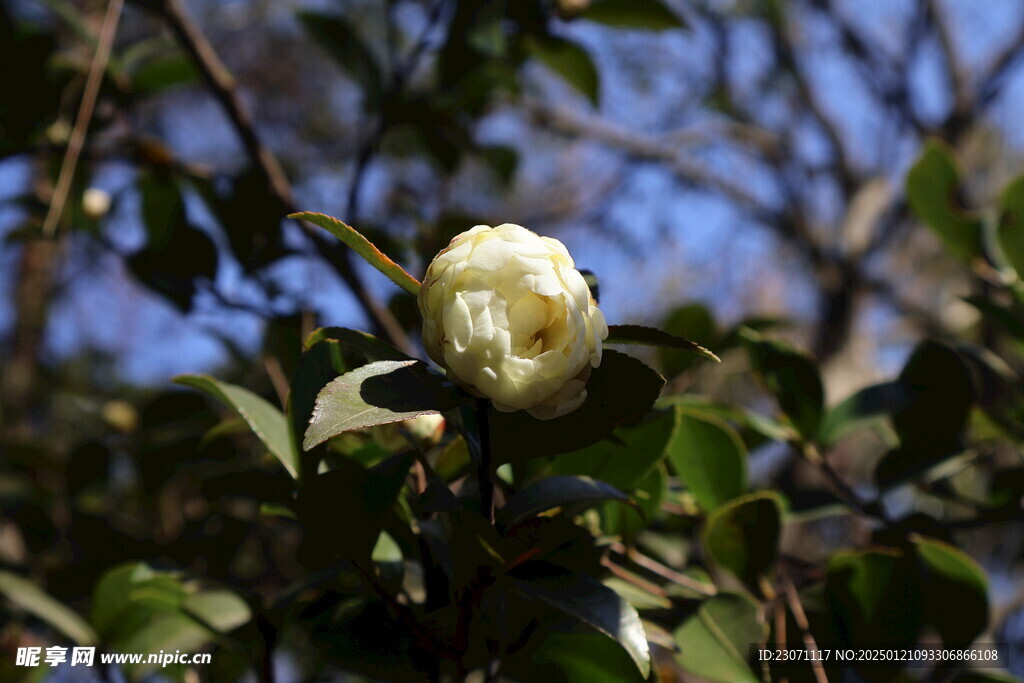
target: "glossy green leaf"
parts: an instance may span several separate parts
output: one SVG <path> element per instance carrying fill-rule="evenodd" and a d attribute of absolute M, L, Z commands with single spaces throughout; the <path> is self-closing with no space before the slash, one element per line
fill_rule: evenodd
<path fill-rule="evenodd" d="M 346 373 L 331 381 L 319 392 L 302 447 L 307 451 L 334 436 L 350 430 L 396 422 L 422 415 L 442 412 L 452 408 L 464 400 L 449 383 L 430 371 L 424 362 L 412 360 L 402 361 L 376 361 Z"/>
<path fill-rule="evenodd" d="M 674 411 L 676 425 L 668 449 L 669 461 L 687 489 L 692 493 L 701 507 L 706 511 L 710 511 L 745 492 L 747 487 L 747 453 L 743 443 L 733 428 L 721 418 L 677 405 Z"/>
<path fill-rule="evenodd" d="M 529 640 L 524 648 L 508 654 L 502 658 L 502 673 L 510 676 L 512 680 L 560 683 L 591 682 L 640 683 L 645 680 L 627 653 L 621 648 L 611 646 L 606 636 L 591 630 L 584 632 L 582 626 L 574 631 L 539 629 Z"/>
<path fill-rule="evenodd" d="M 606 344 L 635 344 L 690 351 L 716 362 L 722 362 L 715 354 L 697 343 L 676 335 L 654 328 L 637 325 L 613 325 L 608 327 L 609 331 L 608 337 L 604 340 Z"/>
<path fill-rule="evenodd" d="M 1020 281 L 1024 281 L 1024 176 L 1021 176 L 1005 187 L 1001 195 L 1000 202 L 1001 215 L 996 234 L 998 244 L 1006 262 L 1014 268 Z"/>
<path fill-rule="evenodd" d="M 516 579 L 515 583 L 518 589 L 528 596 L 538 599 L 594 628 L 619 643 L 631 657 L 641 674 L 645 677 L 650 673 L 650 653 L 645 633 L 637 610 L 613 590 L 585 575 L 562 573 L 553 573 L 546 576 L 533 577 L 529 580 Z"/>
<path fill-rule="evenodd" d="M 298 479 L 300 472 L 300 465 L 298 452 L 291 438 L 287 419 L 282 411 L 254 393 L 241 387 L 218 380 L 208 375 L 182 375 L 173 379 L 176 383 L 196 388 L 209 394 L 233 410 L 246 421 L 252 431 L 275 457 L 283 464 L 292 477 Z"/>
<path fill-rule="evenodd" d="M 420 288 L 420 282 L 413 277 L 394 261 L 384 254 L 359 232 L 337 219 L 320 213 L 305 212 L 291 214 L 287 217 L 297 220 L 304 220 L 327 230 L 400 287 L 412 294 L 417 295 Z"/>
<path fill-rule="evenodd" d="M 355 29 L 342 17 L 310 11 L 300 11 L 296 15 L 311 36 L 316 40 L 361 87 L 368 107 L 378 106 L 381 101 L 384 84 L 381 70 L 372 52 Z"/>
<path fill-rule="evenodd" d="M 702 535 L 702 541 L 706 553 L 717 565 L 733 574 L 753 591 L 758 592 L 760 579 L 765 575 L 776 559 L 782 524 L 782 502 L 777 494 L 770 492 L 758 492 L 734 500 L 714 510 L 707 518 Z"/>
<path fill-rule="evenodd" d="M 570 85 L 585 96 L 596 107 L 599 103 L 599 75 L 597 69 L 588 53 L 581 46 L 567 39 L 554 36 L 528 36 L 524 42 L 530 54 L 560 76 Z"/>
<path fill-rule="evenodd" d="M 988 626 L 989 618 L 988 591 L 988 580 L 984 571 L 975 560 L 957 547 L 938 540 L 922 537 L 917 537 L 912 540 L 923 574 L 922 586 L 924 607 L 927 619 L 933 624 L 947 646 L 968 646 Z"/>
<path fill-rule="evenodd" d="M 370 362 L 384 360 L 411 360 L 406 354 L 375 337 L 363 332 L 346 328 L 329 327 L 315 330 L 306 339 L 292 380 L 287 409 L 295 447 L 302 451 L 302 441 L 314 409 L 317 396 L 328 383 L 345 372 L 362 366 Z M 303 454 L 303 471 L 315 472 L 319 456 L 315 453 Z"/>
<path fill-rule="evenodd" d="M 581 476 L 556 476 L 543 479 L 526 487 L 511 497 L 507 503 L 497 514 L 499 525 L 509 526 L 548 510 L 569 505 L 591 504 L 611 500 L 629 502 L 629 498 L 619 490 L 604 482 Z"/>
<path fill-rule="evenodd" d="M 0 570 L 0 594 L 13 604 L 37 618 L 79 645 L 85 646 L 96 645 L 99 639 L 92 627 L 78 614 L 52 597 L 31 581 L 14 573 Z"/>
<path fill-rule="evenodd" d="M 759 606 L 747 596 L 728 593 L 721 593 L 704 601 L 695 614 L 688 618 L 673 634 L 680 651 L 675 659 L 684 670 L 701 678 L 718 683 L 759 683 L 760 677 L 751 670 L 747 663 L 749 645 L 764 643 L 768 635 L 768 628 L 760 614 Z"/>
<path fill-rule="evenodd" d="M 939 237 L 950 252 L 963 260 L 970 260 L 982 255 L 982 222 L 967 212 L 960 203 L 961 173 L 951 148 L 941 140 L 932 140 L 927 143 L 921 156 L 908 173 L 906 187 L 908 201 L 913 211 Z"/>
<path fill-rule="evenodd" d="M 632 357 L 606 349 L 601 365 L 593 371 L 588 383 L 588 396 L 580 408 L 564 416 L 549 420 L 538 420 L 522 411 L 511 413 L 490 412 L 491 437 L 494 460 L 499 464 L 507 462 L 520 462 L 532 458 L 576 451 L 602 440 L 621 423 L 645 415 L 654 403 L 665 381 L 653 369 Z M 589 475 L 617 486 L 617 483 L 595 473 L 584 471 L 563 472 L 559 473 Z"/>
<path fill-rule="evenodd" d="M 748 351 L 752 366 L 759 379 L 776 398 L 780 408 L 800 434 L 807 438 L 813 438 L 816 432 L 824 411 L 824 390 L 816 363 L 807 354 L 781 342 L 769 340 L 750 330 L 743 331 L 743 341 Z"/>
<path fill-rule="evenodd" d="M 641 29 L 659 31 L 677 28 L 683 28 L 687 25 L 680 17 L 657 0 L 595 0 L 578 16 L 582 18 L 616 27 Z"/>

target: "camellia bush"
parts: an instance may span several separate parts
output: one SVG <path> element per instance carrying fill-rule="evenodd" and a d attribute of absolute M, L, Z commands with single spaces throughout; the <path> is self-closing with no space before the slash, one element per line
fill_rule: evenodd
<path fill-rule="evenodd" d="M 906 182 L 909 205 L 985 287 L 965 299 L 980 312 L 976 330 L 919 342 L 899 374 L 828 407 L 816 361 L 779 338 L 777 322 L 751 319 L 723 330 L 700 305 L 683 306 L 658 329 L 604 320 L 593 275 L 579 271 L 563 244 L 515 225 L 465 227 L 431 262 L 421 283 L 341 220 L 312 212 L 292 216 L 327 230 L 416 300 L 428 363 L 359 330 L 325 326 L 308 335 L 294 363 L 283 409 L 242 386 L 202 374 L 177 377 L 177 383 L 205 392 L 232 413 L 192 442 L 197 452 L 217 443 L 256 443 L 273 463 L 225 453 L 218 474 L 203 480 L 203 495 L 240 519 L 257 517 L 278 565 L 287 567 L 288 584 L 275 583 L 218 542 L 193 551 L 211 565 L 207 575 L 152 561 L 118 564 L 99 577 L 86 618 L 14 572 L 0 572 L 0 591 L 21 610 L 72 642 L 110 652 L 172 652 L 214 647 L 211 680 L 274 679 L 284 660 L 291 680 L 345 670 L 379 680 L 627 681 L 689 679 L 721 682 L 890 680 L 992 682 L 1016 680 L 1004 671 L 1017 648 L 994 623 L 989 576 L 963 547 L 974 533 L 1002 525 L 1011 540 L 1022 522 L 1024 407 L 1019 378 L 1024 359 L 1024 179 L 1010 184 L 992 209 L 976 212 L 958 205 L 959 169 L 949 149 L 934 142 L 912 168 Z M 690 391 L 685 378 L 700 364 L 755 377 L 761 389 L 727 403 Z M 141 462 L 187 467 L 189 453 L 159 434 L 192 429 L 193 414 L 183 409 L 176 423 L 149 425 Z M 747 453 L 788 458 L 777 476 L 753 473 Z M 155 665 L 134 662 L 120 668 L 133 679 L 155 673 Z M 870 471 L 871 486 L 850 483 L 849 470 Z M 229 574 L 249 578 L 245 589 L 213 578 Z M 174 663 L 158 673 L 184 678 L 187 667 Z M 211 515 L 202 524 L 230 525 L 232 517 Z M 627 344 L 662 371 L 621 350 Z"/>

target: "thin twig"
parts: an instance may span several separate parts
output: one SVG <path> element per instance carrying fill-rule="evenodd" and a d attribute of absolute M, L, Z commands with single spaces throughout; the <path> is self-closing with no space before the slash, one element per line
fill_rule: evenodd
<path fill-rule="evenodd" d="M 805 645 L 812 653 L 817 651 L 818 647 L 810 630 L 810 626 L 804 610 L 792 581 L 787 577 L 783 577 L 782 581 L 784 590 L 790 610 L 798 627 L 802 632 Z M 829 683 L 821 660 L 812 657 L 810 661 L 817 683 Z"/>
<path fill-rule="evenodd" d="M 628 549 L 622 544 L 617 542 L 611 544 L 610 548 L 614 552 L 627 558 L 639 566 L 663 578 L 695 592 L 709 597 L 717 593 L 717 589 L 713 586 L 709 586 L 672 569 L 641 553 L 635 549 Z"/>
<path fill-rule="evenodd" d="M 71 135 L 52 200 L 43 227 L 43 235 L 50 238 L 54 235 L 68 198 L 77 164 L 93 114 L 102 79 L 108 63 L 113 42 L 123 6 L 123 0 L 110 0 L 102 25 L 95 54 L 91 64 L 74 128 Z M 11 64 L 5 68 L 16 68 Z"/>
<path fill-rule="evenodd" d="M 806 460 L 818 468 L 832 484 L 847 504 L 863 515 L 880 521 L 887 526 L 893 526 L 893 521 L 884 510 L 880 500 L 866 501 L 846 482 L 817 449 L 813 444 L 796 444 L 799 451 Z"/>
<path fill-rule="evenodd" d="M 196 65 L 211 93 L 223 108 L 255 168 L 263 175 L 268 187 L 289 213 L 297 212 L 291 187 L 273 152 L 260 141 L 252 118 L 238 91 L 237 81 L 219 58 L 211 43 L 188 15 L 179 0 L 135 0 L 142 6 L 158 12 L 164 19 L 185 51 Z M 319 254 L 339 275 L 356 297 L 366 314 L 378 325 L 397 347 L 410 354 L 414 353 L 413 345 L 399 322 L 387 307 L 381 305 L 369 291 L 355 269 L 349 249 L 326 239 L 311 225 L 300 223 Z"/>

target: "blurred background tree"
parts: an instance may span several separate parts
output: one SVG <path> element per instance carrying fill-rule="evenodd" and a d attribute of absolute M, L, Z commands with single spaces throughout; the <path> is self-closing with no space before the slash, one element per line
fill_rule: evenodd
<path fill-rule="evenodd" d="M 283 217 L 296 209 L 324 211 L 356 226 L 416 275 L 453 234 L 479 223 L 515 222 L 560 239 L 601 281 L 601 306 L 611 321 L 655 323 L 721 351 L 739 347 L 738 324 L 774 332 L 809 350 L 821 366 L 828 405 L 898 374 L 921 338 L 972 342 L 991 352 L 1017 347 L 1022 323 L 997 264 L 957 237 L 968 224 L 998 215 L 1001 191 L 1023 167 L 1020 116 L 1024 100 L 1024 6 L 1009 1 L 701 0 L 339 0 L 335 2 L 6 0 L 0 2 L 0 315 L 0 443 L 4 460 L 0 561 L 35 579 L 59 599 L 80 605 L 105 570 L 123 561 L 154 558 L 262 595 L 297 578 L 295 530 L 258 507 L 284 495 L 274 475 L 236 484 L 266 454 L 200 397 L 167 389 L 175 373 L 212 371 L 283 405 L 305 335 L 322 323 L 363 328 L 415 354 L 419 325 L 413 301 L 324 235 Z M 793 493 L 835 488 L 835 477 L 870 499 L 883 440 L 863 435 L 830 443 L 833 472 L 823 472 L 785 440 L 748 439 L 752 483 Z M 993 577 L 994 635 L 1024 640 L 1020 516 L 961 541 Z M 671 353 L 644 355 L 669 379 L 669 390 L 771 415 L 775 408 L 755 388 L 746 353 L 724 354 L 724 366 L 707 367 Z M 923 485 L 886 494 L 892 520 L 918 513 L 938 520 L 965 496 Z M 986 482 L 1020 499 L 1019 450 L 985 450 Z M 872 523 L 856 517 L 793 538 L 794 550 L 820 536 L 866 538 Z M 1004 379 L 1022 368 L 1019 357 L 997 366 Z M 916 200 L 911 166 L 921 158 Z"/>

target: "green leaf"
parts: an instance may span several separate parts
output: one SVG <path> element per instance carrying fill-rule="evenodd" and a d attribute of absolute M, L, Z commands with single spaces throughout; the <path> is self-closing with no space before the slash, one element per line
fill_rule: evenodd
<path fill-rule="evenodd" d="M 841 643 L 853 646 L 864 643 L 909 645 L 915 642 L 921 626 L 922 608 L 918 573 L 912 569 L 901 552 L 895 549 L 879 548 L 874 550 L 842 552 L 833 555 L 828 564 L 826 583 L 826 598 L 836 639 Z"/>
<path fill-rule="evenodd" d="M 720 337 L 713 316 L 707 307 L 698 303 L 691 303 L 680 306 L 667 315 L 660 328 L 673 335 L 699 340 L 708 346 L 717 345 Z M 663 347 L 658 349 L 658 359 L 666 377 L 673 377 L 689 369 L 698 359 L 694 356 L 673 348 Z"/>
<path fill-rule="evenodd" d="M 828 411 L 818 430 L 818 439 L 825 447 L 834 445 L 846 436 L 877 422 L 895 412 L 906 404 L 907 398 L 899 382 L 886 382 L 866 387 L 858 391 Z"/>
<path fill-rule="evenodd" d="M 173 88 L 198 82 L 199 73 L 192 59 L 182 53 L 176 53 L 148 61 L 133 71 L 130 78 L 132 91 L 138 95 L 147 96 Z"/>
<path fill-rule="evenodd" d="M 381 101 L 384 86 L 381 70 L 371 50 L 349 23 L 340 17 L 311 11 L 299 11 L 297 17 L 310 34 L 362 88 L 367 108 L 378 106 Z"/>
<path fill-rule="evenodd" d="M 930 538 L 916 537 L 911 539 L 923 572 L 922 591 L 926 617 L 936 628 L 947 646 L 968 646 L 987 626 L 989 621 L 988 580 L 984 571 L 975 560 L 958 548 L 947 543 Z"/>
<path fill-rule="evenodd" d="M 78 614 L 46 593 L 34 583 L 23 577 L 7 571 L 0 570 L 0 593 L 12 603 L 45 623 L 77 644 L 83 646 L 97 645 L 99 639 L 92 627 Z"/>
<path fill-rule="evenodd" d="M 414 295 L 418 295 L 421 283 L 413 277 L 400 266 L 380 251 L 359 232 L 337 219 L 320 213 L 302 212 L 291 214 L 287 217 L 297 220 L 304 220 L 327 230 L 399 286 Z"/>
<path fill-rule="evenodd" d="M 576 43 L 563 38 L 552 36 L 543 37 L 535 36 L 526 36 L 525 45 L 530 54 L 560 76 L 570 85 L 585 96 L 596 107 L 599 103 L 599 77 L 598 72 L 588 53 Z"/>
<path fill-rule="evenodd" d="M 331 381 L 319 392 L 302 447 L 307 451 L 344 431 L 395 422 L 426 414 L 439 413 L 453 408 L 464 400 L 450 384 L 431 372 L 424 362 L 413 360 L 401 361 L 376 361 L 346 373 Z"/>
<path fill-rule="evenodd" d="M 186 594 L 178 576 L 170 572 L 159 572 L 143 563 L 128 563 L 109 570 L 100 577 L 93 590 L 91 620 L 105 643 L 118 643 L 132 635 L 143 623 L 159 612 L 173 612 L 179 610 Z"/>
<path fill-rule="evenodd" d="M 650 672 L 650 653 L 645 633 L 637 610 L 613 590 L 585 575 L 564 573 L 553 573 L 527 580 L 517 579 L 513 581 L 518 589 L 528 596 L 538 599 L 594 628 L 619 643 L 631 657 L 642 675 L 646 678 Z"/>
<path fill-rule="evenodd" d="M 754 370 L 760 380 L 775 397 L 781 410 L 789 419 L 800 434 L 809 439 L 815 435 L 824 410 L 824 390 L 816 364 L 808 355 L 781 342 L 769 340 L 750 330 L 745 330 L 742 334 Z"/>
<path fill-rule="evenodd" d="M 907 177 L 906 186 L 908 202 L 915 213 L 942 241 L 950 252 L 959 258 L 968 261 L 982 255 L 982 222 L 967 212 L 960 204 L 961 173 L 954 157 L 954 151 L 944 142 L 934 139 L 927 143 L 921 156 L 911 169 Z"/>
<path fill-rule="evenodd" d="M 646 679 L 639 673 L 635 664 L 621 648 L 609 647 L 607 636 L 593 632 L 567 632 L 552 630 L 538 629 L 538 633 L 531 637 L 524 648 L 508 654 L 502 658 L 502 672 L 507 673 L 511 680 L 573 683 L 579 681 L 593 682 L 640 683 Z"/>
<path fill-rule="evenodd" d="M 526 464 L 531 477 L 546 475 L 574 475 L 590 477 L 606 483 L 622 491 L 631 491 L 646 474 L 650 472 L 664 456 L 675 425 L 674 416 L 670 413 L 662 413 L 640 423 L 620 426 L 607 438 L 583 449 L 558 455 L 547 462 L 533 460 Z"/>
<path fill-rule="evenodd" d="M 677 28 L 685 28 L 686 24 L 680 17 L 656 0 L 596 0 L 578 16 L 582 18 L 611 26 L 659 31 Z"/>
<path fill-rule="evenodd" d="M 1003 256 L 1007 263 L 1013 267 L 1017 274 L 1019 280 L 1024 281 L 1024 175 L 1012 182 L 1004 188 L 1000 200 L 1000 207 L 1002 214 L 996 232 L 997 241 Z"/>
<path fill-rule="evenodd" d="M 608 327 L 609 333 L 604 343 L 619 344 L 636 344 L 691 351 L 716 362 L 722 362 L 713 352 L 694 342 L 658 329 L 636 325 L 613 325 Z"/>
<path fill-rule="evenodd" d="M 665 497 L 668 476 L 664 463 L 659 463 L 636 484 L 632 491 L 627 491 L 636 509 L 626 508 L 616 503 L 607 503 L 598 508 L 601 519 L 601 528 L 606 534 L 619 536 L 625 539 L 632 539 L 645 530 L 659 513 L 661 504 Z M 637 509 L 642 514 L 635 514 Z"/>
<path fill-rule="evenodd" d="M 935 465 L 960 452 L 963 447 L 964 432 L 976 392 L 970 369 L 957 351 L 939 342 L 926 341 L 917 346 L 897 380 L 907 400 L 892 416 L 893 425 L 900 440 L 900 446 L 884 456 L 875 469 L 875 481 L 882 487 L 893 486 Z"/>
<path fill-rule="evenodd" d="M 406 354 L 373 336 L 360 331 L 344 328 L 330 327 L 314 330 L 305 341 L 292 381 L 287 410 L 296 449 L 301 451 L 303 438 L 313 413 L 317 396 L 329 382 L 345 372 L 362 366 L 370 362 L 384 360 L 411 360 Z M 303 464 L 302 471 L 315 472 L 320 457 L 315 453 L 302 455 Z"/>
<path fill-rule="evenodd" d="M 647 414 L 657 397 L 665 381 L 653 369 L 632 357 L 606 349 L 600 366 L 593 371 L 588 383 L 588 396 L 580 408 L 564 416 L 549 420 L 538 420 L 522 411 L 511 413 L 490 412 L 492 451 L 496 463 L 519 462 L 531 458 L 575 451 L 600 441 L 613 431 L 618 424 Z M 594 476 L 614 485 L 617 483 L 587 472 L 571 472 Z"/>
<path fill-rule="evenodd" d="M 678 405 L 674 410 L 676 426 L 668 448 L 668 457 L 675 471 L 702 509 L 710 511 L 745 492 L 747 487 L 747 452 L 739 436 L 729 424 L 717 417 Z"/>
<path fill-rule="evenodd" d="M 674 638 L 680 649 L 680 653 L 676 655 L 676 660 L 684 670 L 701 678 L 718 683 L 759 683 L 760 677 L 751 671 L 747 663 L 749 645 L 764 643 L 768 635 L 768 628 L 759 614 L 759 606 L 748 597 L 740 594 L 721 593 L 704 601 L 695 614 L 688 618 L 674 633 Z"/>
<path fill-rule="evenodd" d="M 248 604 L 240 597 L 231 591 L 223 589 L 210 589 L 187 595 L 181 605 L 186 615 L 199 619 L 204 626 L 209 626 L 221 633 L 227 633 L 249 622 L 252 618 L 252 614 Z"/>
<path fill-rule="evenodd" d="M 246 421 L 252 431 L 275 457 L 281 462 L 294 479 L 298 479 L 300 475 L 300 465 L 298 452 L 290 436 L 288 421 L 283 412 L 251 391 L 235 385 L 220 381 L 208 375 L 182 375 L 173 379 L 176 383 L 196 388 L 209 394 L 233 410 Z"/>
<path fill-rule="evenodd" d="M 570 505 L 591 504 L 611 500 L 629 503 L 629 498 L 613 486 L 589 477 L 575 476 L 553 476 L 532 484 L 515 494 L 497 514 L 498 521 L 501 526 L 507 527 L 551 509 Z"/>
<path fill-rule="evenodd" d="M 732 501 L 716 509 L 708 516 L 702 535 L 702 540 L 706 554 L 720 566 L 734 575 L 753 591 L 759 591 L 759 582 L 774 562 L 776 558 L 782 523 L 782 502 L 777 494 L 770 492 L 758 492 Z"/>
<path fill-rule="evenodd" d="M 186 584 L 179 573 L 156 570 L 143 563 L 130 563 L 113 568 L 103 575 L 94 587 L 92 621 L 102 636 L 102 642 L 111 650 L 124 653 L 198 650 L 215 638 L 248 623 L 252 617 L 249 607 L 240 597 L 224 589 L 198 590 L 198 586 Z M 160 665 L 145 663 L 128 667 L 132 677 L 138 677 Z"/>

